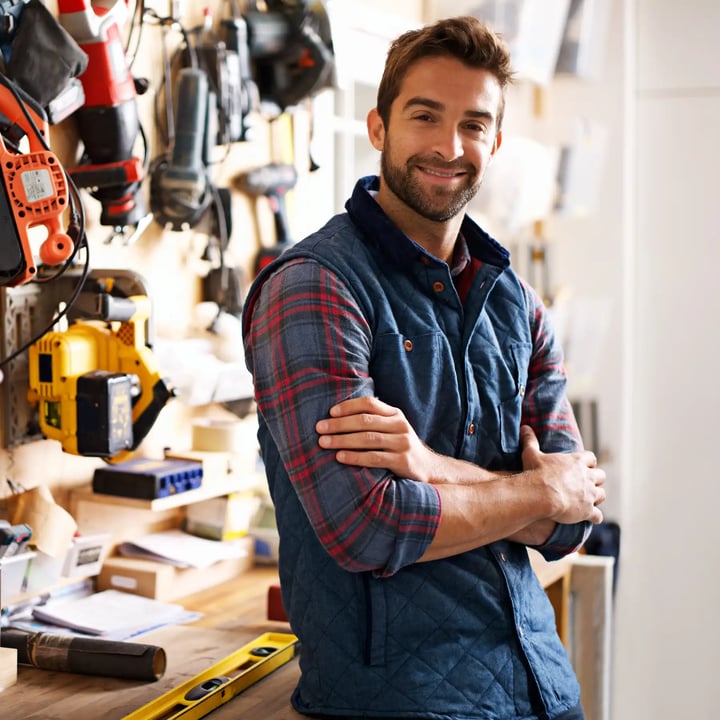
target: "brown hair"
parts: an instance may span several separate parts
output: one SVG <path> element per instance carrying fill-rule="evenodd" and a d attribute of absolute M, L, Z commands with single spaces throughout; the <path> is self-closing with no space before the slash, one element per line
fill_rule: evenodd
<path fill-rule="evenodd" d="M 502 123 L 505 101 L 505 88 L 512 80 L 512 70 L 509 50 L 502 37 L 476 18 L 469 16 L 461 16 L 442 19 L 431 25 L 404 33 L 391 43 L 377 95 L 377 111 L 386 127 L 389 122 L 391 105 L 399 93 L 403 81 L 410 67 L 419 60 L 432 56 L 447 56 L 455 58 L 470 67 L 488 70 L 497 78 L 502 92 L 496 125 L 499 132 Z"/>

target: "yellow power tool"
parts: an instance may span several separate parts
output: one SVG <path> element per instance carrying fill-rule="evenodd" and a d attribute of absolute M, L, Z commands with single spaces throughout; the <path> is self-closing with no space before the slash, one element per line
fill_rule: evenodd
<path fill-rule="evenodd" d="M 91 290 L 81 292 L 86 317 L 74 320 L 65 331 L 50 331 L 29 349 L 29 401 L 38 406 L 38 420 L 43 436 L 60 441 L 64 451 L 76 455 L 99 457 L 113 463 L 127 460 L 150 430 L 162 409 L 174 393 L 167 380 L 162 377 L 147 337 L 151 305 L 147 295 L 120 296 L 113 294 L 114 282 L 111 277 L 93 281 Z"/>

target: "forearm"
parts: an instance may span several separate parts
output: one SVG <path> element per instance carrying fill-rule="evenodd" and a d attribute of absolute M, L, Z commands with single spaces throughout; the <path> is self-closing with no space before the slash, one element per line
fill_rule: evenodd
<path fill-rule="evenodd" d="M 420 561 L 428 561 L 450 556 L 501 540 L 512 540 L 526 544 L 541 544 L 552 532 L 556 522 L 550 518 L 552 510 L 546 491 L 533 472 L 514 474 L 493 474 L 478 468 L 477 478 L 486 478 L 473 483 L 466 477 L 464 482 L 434 484 L 440 497 L 442 511 L 440 523 L 432 542 Z M 491 480 L 487 475 L 495 475 Z"/>
<path fill-rule="evenodd" d="M 491 472 L 470 462 L 437 453 L 420 440 L 400 410 L 371 397 L 359 397 L 344 402 L 330 409 L 330 416 L 316 424 L 320 447 L 336 450 L 336 460 L 347 465 L 388 470 L 398 478 L 408 478 L 420 484 L 433 486 L 441 505 L 442 518 L 423 559 L 430 560 L 455 554 L 502 539 L 534 546 L 556 558 L 572 551 L 583 538 L 585 527 L 576 528 L 572 524 L 588 519 L 598 522 L 602 515 L 591 503 L 601 501 L 602 494 L 595 485 L 602 483 L 604 473 L 594 470 L 595 458 L 591 453 L 565 453 L 546 455 L 540 451 L 537 438 L 529 427 L 521 428 L 524 472 L 520 473 L 501 471 Z"/>

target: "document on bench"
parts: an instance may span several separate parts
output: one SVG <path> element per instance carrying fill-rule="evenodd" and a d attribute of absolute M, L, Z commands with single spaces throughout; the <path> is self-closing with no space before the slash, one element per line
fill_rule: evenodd
<path fill-rule="evenodd" d="M 117 549 L 118 554 L 130 557 L 136 557 L 168 563 L 180 568 L 206 568 L 219 561 L 247 556 L 247 544 L 241 541 L 221 541 L 205 539 L 179 530 L 170 530 L 146 535 L 131 541 L 121 543 Z"/>
<path fill-rule="evenodd" d="M 179 604 L 162 602 L 141 596 L 110 589 L 81 598 L 58 601 L 49 605 L 33 608 L 32 616 L 38 620 L 88 634 L 102 636 L 108 639 L 120 640 L 170 624 L 179 624 L 196 619 L 200 614 L 187 611 Z"/>

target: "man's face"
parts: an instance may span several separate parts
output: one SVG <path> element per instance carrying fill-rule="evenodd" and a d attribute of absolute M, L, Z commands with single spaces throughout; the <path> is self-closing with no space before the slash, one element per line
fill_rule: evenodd
<path fill-rule="evenodd" d="M 373 146 L 381 152 L 381 194 L 390 191 L 400 202 L 425 219 L 444 223 L 459 214 L 478 191 L 487 165 L 500 143 L 500 136 L 496 131 L 496 119 L 502 92 L 496 78 L 487 71 L 469 68 L 455 59 L 443 57 L 431 57 L 418 62 L 408 72 L 398 96 L 392 104 L 389 126 L 385 128 L 376 111 L 371 111 L 367 121 Z"/>

